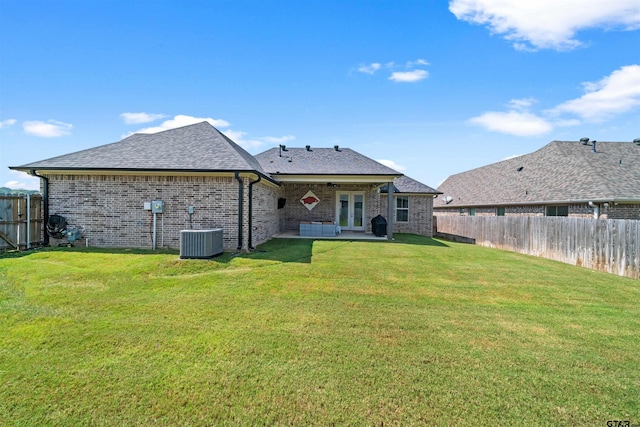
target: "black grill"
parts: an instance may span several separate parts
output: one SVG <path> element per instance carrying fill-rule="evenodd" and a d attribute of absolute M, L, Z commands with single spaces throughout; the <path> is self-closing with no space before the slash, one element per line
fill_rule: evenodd
<path fill-rule="evenodd" d="M 381 237 L 387 234 L 387 221 L 383 216 L 379 215 L 371 219 L 372 233 L 376 236 Z"/>

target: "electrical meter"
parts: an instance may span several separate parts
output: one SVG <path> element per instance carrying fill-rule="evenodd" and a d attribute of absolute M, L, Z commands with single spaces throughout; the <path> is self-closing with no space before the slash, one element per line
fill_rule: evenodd
<path fill-rule="evenodd" d="M 163 213 L 164 209 L 164 202 L 161 200 L 151 201 L 151 207 L 152 213 Z"/>

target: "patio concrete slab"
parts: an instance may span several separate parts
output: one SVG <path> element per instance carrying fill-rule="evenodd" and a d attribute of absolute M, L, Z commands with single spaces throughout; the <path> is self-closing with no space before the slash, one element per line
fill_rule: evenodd
<path fill-rule="evenodd" d="M 280 233 L 274 236 L 274 238 L 285 238 L 302 239 L 325 240 L 362 240 L 383 241 L 387 241 L 387 236 L 378 237 L 371 233 L 361 232 L 348 231 L 344 231 L 339 234 L 335 236 L 326 237 L 318 236 L 300 236 L 299 231 L 295 230 L 291 230 Z"/>

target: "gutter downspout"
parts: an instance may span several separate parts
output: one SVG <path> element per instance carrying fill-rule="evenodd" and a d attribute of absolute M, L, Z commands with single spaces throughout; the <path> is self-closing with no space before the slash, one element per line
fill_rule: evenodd
<path fill-rule="evenodd" d="M 35 169 L 31 169 L 28 173 L 33 176 L 40 178 L 43 182 L 43 224 L 42 228 L 43 236 L 43 245 L 48 247 L 49 243 L 49 236 L 46 230 L 46 225 L 48 224 L 49 216 L 49 202 L 48 198 L 49 180 L 47 177 L 43 176 L 37 174 Z"/>
<path fill-rule="evenodd" d="M 393 224 L 395 220 L 394 213 L 395 210 L 393 205 L 394 199 L 393 200 L 394 194 L 394 183 L 395 182 L 391 181 L 387 183 L 388 193 L 388 210 L 387 214 L 388 218 L 387 225 L 387 239 L 391 241 L 393 238 Z"/>
<path fill-rule="evenodd" d="M 253 195 L 253 185 L 261 181 L 262 177 L 259 175 L 257 175 L 257 180 L 249 182 L 249 194 L 248 199 L 249 197 L 248 216 L 249 216 L 248 221 L 248 248 L 250 251 L 256 249 L 252 245 L 252 231 L 253 201 L 252 197 Z"/>
<path fill-rule="evenodd" d="M 243 226 L 243 181 L 240 177 L 239 173 L 237 170 L 234 175 L 239 184 L 238 191 L 238 243 L 237 250 L 242 250 L 243 236 L 242 230 Z"/>

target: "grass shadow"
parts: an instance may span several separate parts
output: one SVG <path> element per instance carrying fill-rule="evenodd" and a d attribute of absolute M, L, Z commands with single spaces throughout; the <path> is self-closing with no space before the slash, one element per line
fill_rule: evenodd
<path fill-rule="evenodd" d="M 255 251 L 245 254 L 234 255 L 245 258 L 276 261 L 286 263 L 292 262 L 299 263 L 311 263 L 313 250 L 313 246 L 316 241 L 332 241 L 329 239 L 312 239 L 314 238 L 302 239 L 297 238 L 293 239 L 280 238 L 276 239 L 272 239 L 258 246 Z M 394 235 L 394 241 L 381 241 L 353 239 L 344 239 L 343 242 L 355 242 L 375 245 L 398 244 L 405 244 L 448 248 L 448 245 L 439 240 L 419 235 L 401 233 Z"/>
<path fill-rule="evenodd" d="M 394 234 L 394 240 L 390 243 L 396 243 L 416 245 L 426 246 L 449 247 L 448 245 L 441 240 L 436 239 L 415 234 L 402 233 Z"/>
<path fill-rule="evenodd" d="M 135 248 L 110 248 L 88 247 L 70 247 L 66 246 L 58 247 L 49 247 L 41 246 L 30 250 L 0 252 L 0 259 L 5 258 L 18 258 L 28 256 L 36 253 L 47 252 L 62 252 L 85 253 L 127 254 L 146 255 L 169 254 L 179 255 L 179 250 L 165 249 L 158 250 Z"/>
<path fill-rule="evenodd" d="M 50 251 L 53 249 L 59 249 L 57 248 L 48 247 L 42 246 L 33 247 L 28 249 L 16 250 L 8 250 L 0 251 L 0 259 L 6 259 L 26 257 L 35 253 L 46 251 Z"/>
<path fill-rule="evenodd" d="M 246 254 L 238 255 L 244 258 L 277 261 L 282 262 L 311 263 L 313 243 L 314 239 L 272 239 L 256 247 L 255 251 Z"/>
<path fill-rule="evenodd" d="M 272 239 L 260 245 L 253 251 L 248 253 L 229 251 L 209 259 L 218 263 L 226 264 L 235 258 L 276 261 L 286 263 L 311 263 L 312 257 L 314 238 L 307 239 Z M 26 251 L 14 251 L 0 252 L 0 258 L 17 258 L 40 252 L 58 252 L 91 253 L 149 255 L 165 254 L 179 256 L 179 250 L 173 249 L 160 249 L 156 250 L 139 248 L 109 248 L 87 247 L 41 247 Z M 449 247 L 442 241 L 420 235 L 403 233 L 396 233 L 393 241 L 353 240 L 346 239 L 343 241 L 351 241 L 363 243 L 384 245 L 389 244 L 405 244 L 426 246 Z"/>

